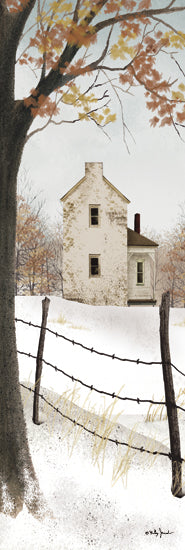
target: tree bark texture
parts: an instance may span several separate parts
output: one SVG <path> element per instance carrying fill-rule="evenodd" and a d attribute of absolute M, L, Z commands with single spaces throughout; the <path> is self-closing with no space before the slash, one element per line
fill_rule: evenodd
<path fill-rule="evenodd" d="M 17 105 L 14 101 L 14 71 L 15 53 L 11 39 L 13 28 L 6 12 L 0 19 L 0 511 L 16 515 L 21 509 L 25 501 L 30 510 L 37 511 L 39 490 L 29 450 L 19 384 L 19 375 L 16 346 L 14 292 L 15 286 L 15 249 L 16 227 L 16 195 L 17 175 L 19 167 L 27 129 L 29 125 L 29 116 L 22 112 L 22 119 L 17 116 Z"/>
<path fill-rule="evenodd" d="M 160 309 L 160 333 L 161 353 L 162 363 L 165 394 L 165 399 L 166 403 L 168 420 L 170 441 L 172 460 L 172 485 L 171 489 L 174 496 L 179 497 L 183 497 L 182 488 L 182 471 L 181 456 L 180 437 L 178 419 L 173 382 L 170 351 L 169 340 L 169 319 L 170 297 L 170 293 L 168 292 L 163 294 Z"/>
<path fill-rule="evenodd" d="M 31 459 L 26 433 L 26 429 L 20 392 L 17 353 L 16 349 L 14 292 L 15 288 L 15 253 L 17 176 L 26 139 L 27 134 L 33 120 L 33 114 L 22 100 L 14 100 L 14 75 L 17 49 L 25 23 L 34 5 L 36 0 L 31 0 L 19 12 L 11 13 L 7 10 L 6 5 L 0 2 L 0 510 L 16 515 L 22 507 L 25 501 L 30 510 L 35 511 L 40 502 L 39 489 Z M 37 92 L 44 93 L 48 96 L 61 83 L 62 77 L 59 71 L 51 71 L 49 76 L 41 80 L 37 87 Z M 69 61 L 74 57 L 78 47 L 66 46 L 63 57 L 64 65 L 69 56 Z M 28 498 L 30 483 L 32 487 L 32 498 Z"/>

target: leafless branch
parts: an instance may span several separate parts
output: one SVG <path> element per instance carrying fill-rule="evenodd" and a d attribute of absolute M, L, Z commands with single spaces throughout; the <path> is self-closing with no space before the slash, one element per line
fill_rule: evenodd
<path fill-rule="evenodd" d="M 111 139 L 109 135 L 104 129 L 104 127 L 99 124 L 96 120 L 91 117 L 90 116 L 91 121 L 95 123 L 96 125 L 104 134 L 109 140 L 110 142 L 111 140 Z"/>
<path fill-rule="evenodd" d="M 46 0 L 43 0 L 42 9 L 43 12 L 46 2 Z"/>
<path fill-rule="evenodd" d="M 118 100 L 120 107 L 122 123 L 123 133 L 123 140 L 127 149 L 127 150 L 130 155 L 130 152 L 126 138 L 125 130 L 127 130 L 130 135 L 132 138 L 134 142 L 135 142 L 134 138 L 132 134 L 126 124 L 124 118 L 123 107 L 122 102 L 115 86 L 112 82 L 113 81 L 109 81 L 110 84 Z M 105 72 L 103 70 L 103 72 L 107 78 L 108 78 Z"/>
<path fill-rule="evenodd" d="M 161 19 L 154 16 L 151 18 L 159 23 L 163 24 L 163 25 L 171 30 L 176 34 L 180 36 L 181 36 L 181 33 L 171 25 L 165 21 L 164 21 Z"/>
<path fill-rule="evenodd" d="M 172 123 L 173 126 L 176 132 L 181 140 L 182 141 L 184 142 L 184 140 L 181 135 L 177 127 L 176 123 L 175 123 L 171 113 L 170 112 L 169 110 L 169 115 L 171 119 Z"/>
<path fill-rule="evenodd" d="M 90 92 L 89 91 L 96 87 L 100 86 L 102 84 L 96 84 L 100 73 L 100 71 L 98 71 L 96 75 L 94 80 L 91 85 L 87 88 L 86 93 L 86 94 Z"/>
<path fill-rule="evenodd" d="M 16 63 L 18 63 L 21 58 L 27 51 L 29 47 L 28 44 L 24 49 L 19 56 L 18 58 L 17 56 Z"/>
<path fill-rule="evenodd" d="M 185 78 L 185 73 L 182 68 L 178 61 L 176 59 L 172 53 L 171 56 L 171 57 L 174 62 L 175 62 L 178 67 L 180 71 L 183 75 Z"/>
<path fill-rule="evenodd" d="M 130 85 L 127 90 L 124 90 L 121 86 L 117 85 L 114 84 L 115 89 L 117 89 L 121 92 L 125 94 L 131 95 L 131 96 L 135 95 L 130 91 Z M 114 79 L 110 80 L 110 82 L 114 81 L 112 80 Z"/>
<path fill-rule="evenodd" d="M 172 0 L 168 6 L 167 7 L 169 8 L 174 4 L 176 0 Z"/>

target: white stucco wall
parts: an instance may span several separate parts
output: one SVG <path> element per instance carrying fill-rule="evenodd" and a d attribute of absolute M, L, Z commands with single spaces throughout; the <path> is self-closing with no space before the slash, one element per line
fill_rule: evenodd
<path fill-rule="evenodd" d="M 63 198 L 63 280 L 64 298 L 97 305 L 118 305 L 123 306 L 127 305 L 127 201 L 108 184 L 103 177 L 103 163 L 86 163 L 86 170 L 85 177 L 81 182 L 70 194 Z M 89 277 L 89 255 L 100 255 L 100 266 L 101 272 L 100 277 Z M 100 214 L 100 226 L 89 227 L 89 205 L 98 205 Z"/>
<path fill-rule="evenodd" d="M 155 299 L 154 293 L 155 263 L 155 247 L 148 246 L 144 247 L 136 246 L 129 246 L 128 249 L 128 300 L 139 300 L 137 299 L 150 300 Z M 137 261 L 144 261 L 144 284 L 137 284 Z"/>

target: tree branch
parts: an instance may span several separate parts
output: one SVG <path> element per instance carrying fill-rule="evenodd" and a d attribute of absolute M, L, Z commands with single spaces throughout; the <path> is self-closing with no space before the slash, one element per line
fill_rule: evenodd
<path fill-rule="evenodd" d="M 164 96 L 163 96 L 156 90 L 160 88 L 161 84 L 162 83 L 157 84 L 155 87 L 151 88 L 140 78 L 138 76 L 132 64 L 130 66 L 133 73 L 133 75 L 137 82 L 146 89 L 146 91 L 150 93 L 151 94 L 155 95 L 155 96 L 169 104 L 176 104 L 180 103 L 181 104 L 185 102 L 181 100 L 168 98 Z M 169 84 L 168 83 L 169 87 L 173 85 L 176 81 L 176 80 Z"/>
<path fill-rule="evenodd" d="M 46 73 L 46 61 L 47 57 L 46 54 L 46 50 L 43 54 L 43 63 L 42 67 L 40 80 L 41 80 L 45 77 Z M 41 16 L 40 1 L 41 0 L 38 0 L 38 15 L 40 19 L 40 25 L 42 33 L 43 36 L 44 34 L 44 29 L 42 20 Z M 46 32 L 47 34 L 48 29 L 48 27 Z"/>
<path fill-rule="evenodd" d="M 176 0 L 172 0 L 168 6 L 167 7 L 169 8 L 174 4 Z"/>
<path fill-rule="evenodd" d="M 140 52 L 141 46 L 145 37 L 149 34 L 150 34 L 150 32 L 146 33 L 145 31 L 146 29 L 146 25 L 143 32 L 143 36 L 140 44 L 136 53 L 132 59 L 123 67 L 111 67 L 100 65 L 99 64 L 105 57 L 108 50 L 111 34 L 113 29 L 113 25 L 111 28 L 108 36 L 106 45 L 99 59 L 93 62 L 89 65 L 83 68 L 80 74 L 84 74 L 90 71 L 99 70 L 105 71 L 103 70 L 105 70 L 117 72 L 120 71 L 125 71 L 131 66 L 134 61 L 138 56 Z"/>
<path fill-rule="evenodd" d="M 174 28 L 173 26 L 168 23 L 164 21 L 160 18 L 158 18 L 154 16 L 153 15 L 152 19 L 162 24 L 171 30 L 176 34 L 180 36 L 181 36 L 181 33 Z"/>
<path fill-rule="evenodd" d="M 53 91 L 60 87 L 62 87 L 79 75 L 67 73 L 67 68 L 71 63 L 81 47 L 81 43 L 75 43 L 73 44 L 67 43 L 63 51 L 60 56 L 58 63 L 51 69 L 47 75 L 45 73 L 45 59 L 43 69 L 40 80 L 36 88 L 33 96 L 35 104 L 27 108 L 30 110 L 35 108 L 35 114 L 37 109 Z M 170 14 L 180 12 L 185 10 L 185 5 L 182 7 L 178 6 L 174 7 L 174 1 L 172 0 L 167 7 L 159 9 L 147 9 L 115 16 L 100 22 L 95 25 L 93 29 L 94 34 L 107 27 L 111 27 L 104 50 L 98 59 L 85 68 L 82 68 L 79 74 L 84 74 L 90 71 L 99 70 L 114 70 L 125 71 L 130 65 L 133 69 L 133 59 L 123 68 L 107 67 L 100 64 L 107 54 L 113 27 L 116 23 L 129 20 L 147 18 L 153 18 L 159 15 Z M 84 27 L 84 34 L 88 32 L 88 26 L 103 8 L 107 2 L 107 0 L 100 0 L 96 2 L 95 8 L 90 8 L 89 12 L 80 23 L 80 26 Z M 35 4 L 35 0 L 28 0 L 25 8 L 18 16 L 22 26 Z M 80 4 L 80 0 L 76 0 L 76 4 L 73 18 L 78 19 L 78 9 Z M 135 73 L 135 79 L 147 89 L 147 87 L 144 82 L 140 82 Z M 157 95 L 156 91 L 149 89 L 148 91 Z"/>
<path fill-rule="evenodd" d="M 130 154 L 130 152 L 126 138 L 126 134 L 125 130 L 127 130 L 134 142 L 135 142 L 134 138 L 132 134 L 126 124 L 124 118 L 123 105 L 120 97 L 118 91 L 117 93 L 116 87 L 113 83 L 107 76 L 104 70 L 101 72 L 103 72 L 108 80 L 118 100 L 120 107 L 121 112 L 121 116 L 123 132 L 123 140 L 129 154 Z"/>
<path fill-rule="evenodd" d="M 171 119 L 172 123 L 173 126 L 176 132 L 181 140 L 182 141 L 184 142 L 184 140 L 181 135 L 177 127 L 176 123 L 175 123 L 171 113 L 170 114 L 170 109 L 169 111 L 169 115 Z"/>
<path fill-rule="evenodd" d="M 63 86 L 70 81 L 74 79 L 74 75 L 67 74 L 63 74 L 63 70 L 66 70 L 66 66 L 70 64 L 81 47 L 81 44 L 73 44 L 67 43 L 60 57 L 55 69 L 51 69 L 49 73 L 45 76 L 41 75 L 41 78 L 35 90 L 35 94 L 34 97 L 37 104 L 42 95 L 44 101 L 44 97 L 48 97 L 52 92 L 58 88 Z M 107 2 L 107 0 L 99 0 L 96 4 L 96 9 L 90 9 L 89 14 L 85 17 L 81 23 L 82 26 L 87 27 L 98 13 L 103 7 Z M 30 6 L 30 12 L 32 10 L 36 0 L 28 0 L 28 4 L 32 4 L 32 9 Z M 21 14 L 22 17 L 22 11 Z"/>
<path fill-rule="evenodd" d="M 172 56 L 170 56 L 173 61 L 175 62 L 178 67 L 180 71 L 183 75 L 185 78 L 185 73 L 182 68 L 178 61 L 174 58 L 173 54 L 170 55 Z"/>
<path fill-rule="evenodd" d="M 147 9 L 140 11 L 133 12 L 120 15 L 107 19 L 96 24 L 93 29 L 95 34 L 104 29 L 107 27 L 109 27 L 114 24 L 129 20 L 146 18 L 152 18 L 158 15 L 162 15 L 175 13 L 180 12 L 185 10 L 185 6 L 181 6 L 177 7 L 173 7 L 169 8 L 170 7 L 155 9 Z"/>
<path fill-rule="evenodd" d="M 95 4 L 95 9 L 92 8 L 87 16 L 85 16 L 84 20 L 80 23 L 85 26 L 89 25 L 92 21 L 98 14 L 107 2 L 109 0 L 98 0 Z"/>
<path fill-rule="evenodd" d="M 111 35 L 113 30 L 113 26 L 112 26 L 109 32 L 106 43 L 105 47 L 102 53 L 99 58 L 95 61 L 93 62 L 89 65 L 83 68 L 81 74 L 91 71 L 93 71 L 99 69 L 99 63 L 105 58 L 108 51 L 109 46 L 110 42 Z"/>
<path fill-rule="evenodd" d="M 68 43 L 67 44 L 60 58 L 58 63 L 58 67 L 59 71 L 72 61 L 78 51 L 81 47 L 81 44 L 76 44 L 72 45 Z M 107 2 L 107 0 L 99 0 L 96 4 L 96 10 L 91 9 L 86 17 L 85 16 L 82 22 L 81 21 L 81 26 L 85 28 L 84 29 L 88 27 L 88 26 L 101 10 Z"/>
<path fill-rule="evenodd" d="M 99 124 L 95 119 L 90 116 L 91 117 L 89 117 L 91 121 L 95 123 L 96 125 L 104 134 L 109 140 L 110 142 L 111 140 L 111 139 L 107 132 L 103 129 L 105 128 Z"/>
<path fill-rule="evenodd" d="M 78 14 L 78 13 L 81 1 L 82 0 L 77 0 L 74 12 L 73 21 L 76 23 L 78 23 L 78 17 L 79 19 Z"/>
<path fill-rule="evenodd" d="M 78 117 L 77 119 L 69 120 L 61 119 L 63 120 L 57 121 L 53 120 L 53 116 L 55 111 L 56 106 L 62 101 L 61 97 L 57 103 L 56 101 L 54 107 L 53 105 L 53 110 L 45 125 L 41 127 L 34 130 L 27 135 L 26 142 L 34 135 L 44 130 L 51 123 L 57 126 L 58 126 L 65 123 L 66 124 L 73 124 L 77 122 L 80 122 L 82 119 Z M 106 107 L 110 101 L 109 96 L 108 94 L 107 96 L 107 91 L 106 89 L 102 96 L 97 99 L 97 101 L 101 101 L 107 98 L 108 98 L 108 101 L 99 107 L 92 109 L 86 113 L 84 113 L 84 119 L 87 115 L 87 117 L 92 119 L 91 115 L 101 109 Z M 89 88 L 83 93 L 84 97 L 88 92 L 90 88 Z M 78 102 L 78 97 L 75 102 Z M 74 103 L 71 103 L 71 105 L 74 105 Z M 100 124 L 101 128 L 103 127 Z"/>

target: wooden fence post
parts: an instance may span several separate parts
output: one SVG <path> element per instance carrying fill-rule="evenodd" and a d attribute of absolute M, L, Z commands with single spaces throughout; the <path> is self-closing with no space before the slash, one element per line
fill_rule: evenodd
<path fill-rule="evenodd" d="M 42 370 L 42 364 L 44 345 L 46 329 L 48 312 L 49 308 L 50 301 L 46 296 L 46 298 L 42 300 L 42 319 L 40 335 L 38 348 L 36 364 L 35 387 L 34 391 L 33 412 L 33 422 L 36 424 L 40 424 L 39 419 L 39 399 L 40 385 Z"/>
<path fill-rule="evenodd" d="M 172 459 L 172 485 L 171 490 L 173 495 L 177 497 L 182 497 L 182 471 L 181 456 L 180 437 L 178 419 L 173 382 L 170 351 L 169 340 L 169 320 L 170 298 L 170 293 L 167 292 L 162 294 L 162 299 L 160 309 L 160 336 L 161 354 L 165 394 L 165 398 L 167 410 L 168 421 L 170 441 L 170 447 Z"/>

